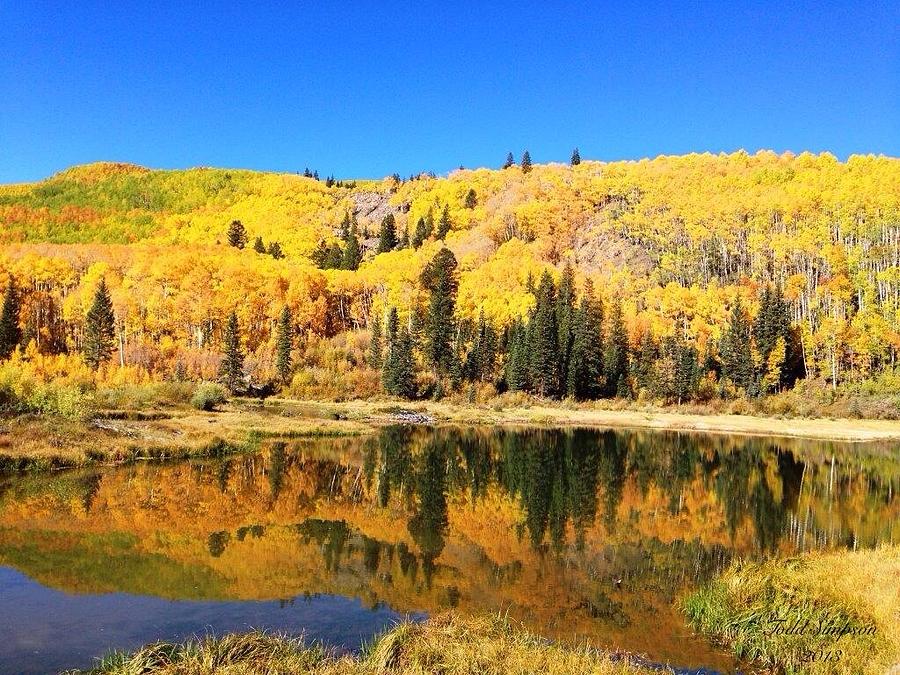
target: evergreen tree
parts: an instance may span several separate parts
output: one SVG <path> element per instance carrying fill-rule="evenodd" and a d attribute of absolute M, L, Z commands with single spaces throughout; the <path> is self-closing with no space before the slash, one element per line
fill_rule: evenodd
<path fill-rule="evenodd" d="M 601 390 L 601 381 L 603 374 L 603 323 L 602 306 L 599 300 L 594 299 L 592 283 L 587 279 L 583 296 L 578 309 L 574 316 L 574 331 L 567 372 L 566 394 L 579 400 L 590 400 L 599 397 Z"/>
<path fill-rule="evenodd" d="M 753 380 L 753 362 L 751 348 L 751 328 L 739 296 L 733 307 L 725 333 L 722 340 L 721 354 L 723 375 L 729 379 L 736 386 L 750 391 Z"/>
<path fill-rule="evenodd" d="M 516 320 L 509 328 L 507 334 L 507 357 L 505 373 L 506 386 L 511 391 L 525 391 L 528 387 L 528 373 L 529 369 L 527 335 L 525 326 L 521 320 Z"/>
<path fill-rule="evenodd" d="M 317 245 L 315 250 L 312 252 L 311 257 L 312 262 L 320 269 L 326 269 L 326 265 L 329 252 L 329 248 L 324 241 L 320 240 Z"/>
<path fill-rule="evenodd" d="M 521 164 L 521 169 L 523 173 L 527 173 L 531 171 L 532 167 L 532 162 L 530 154 L 528 150 L 525 150 L 522 157 Z"/>
<path fill-rule="evenodd" d="M 512 151 L 507 154 L 506 160 L 502 167 L 504 169 L 512 167 L 515 163 L 514 157 Z"/>
<path fill-rule="evenodd" d="M 289 307 L 285 306 L 282 311 L 277 324 L 276 335 L 276 369 L 283 382 L 287 382 L 292 370 L 292 358 L 291 353 L 293 346 L 293 331 L 291 311 Z"/>
<path fill-rule="evenodd" d="M 361 262 L 362 256 L 357 233 L 357 227 L 355 222 L 350 227 L 343 253 L 341 268 L 345 270 L 357 270 Z"/>
<path fill-rule="evenodd" d="M 372 368 L 379 369 L 382 367 L 383 356 L 382 351 L 382 335 L 381 318 L 377 313 L 372 319 L 371 336 L 368 355 L 368 360 L 369 364 Z"/>
<path fill-rule="evenodd" d="M 454 313 L 458 286 L 456 257 L 446 247 L 441 249 L 422 271 L 421 280 L 423 287 L 431 292 L 425 329 L 427 347 L 426 352 L 429 361 L 437 373 L 443 374 L 448 371 L 451 361 L 451 341 L 455 332 Z"/>
<path fill-rule="evenodd" d="M 434 212 L 432 207 L 429 207 L 428 213 L 426 214 L 425 223 L 425 235 L 423 238 L 423 242 L 428 239 L 434 234 L 435 228 Z M 449 215 L 448 217 L 448 223 L 449 221 Z"/>
<path fill-rule="evenodd" d="M 335 241 L 328 249 L 323 269 L 340 269 L 344 258 L 343 252 L 340 246 Z"/>
<path fill-rule="evenodd" d="M 467 193 L 465 199 L 465 208 L 470 209 L 474 209 L 477 204 L 477 194 L 473 188 L 470 188 Z"/>
<path fill-rule="evenodd" d="M 436 239 L 441 241 L 445 240 L 451 229 L 451 222 L 449 214 L 449 206 L 445 204 L 438 225 L 436 235 Z"/>
<path fill-rule="evenodd" d="M 617 396 L 626 398 L 629 394 L 627 379 L 628 369 L 628 339 L 621 308 L 621 304 L 617 299 L 611 307 L 608 335 L 606 342 L 604 355 L 605 395 L 609 397 Z"/>
<path fill-rule="evenodd" d="M 115 336 L 115 319 L 110 296 L 104 278 L 101 278 L 97 287 L 92 304 L 85 317 L 84 342 L 84 351 L 85 361 L 92 369 L 96 370 L 100 364 L 107 360 L 113 349 Z"/>
<path fill-rule="evenodd" d="M 244 356 L 241 350 L 238 321 L 236 313 L 232 312 L 229 317 L 224 334 L 223 344 L 224 348 L 222 361 L 219 370 L 219 376 L 221 383 L 233 393 L 237 393 L 243 389 L 243 382 L 244 374 L 243 370 L 244 362 Z"/>
<path fill-rule="evenodd" d="M 784 384 L 791 356 L 791 348 L 793 344 L 790 322 L 787 306 L 780 286 L 774 288 L 767 286 L 762 293 L 760 300 L 760 307 L 752 327 L 752 335 L 760 360 L 757 378 L 765 387 L 766 393 Z"/>
<path fill-rule="evenodd" d="M 414 398 L 416 393 L 415 380 L 415 366 L 412 351 L 412 340 L 406 327 L 398 329 L 398 320 L 396 308 L 391 308 L 388 317 L 388 333 L 389 343 L 387 355 L 384 361 L 382 376 L 384 386 L 387 391 L 393 395 L 408 399 Z"/>
<path fill-rule="evenodd" d="M 253 248 L 256 253 L 265 254 L 266 252 L 266 248 L 261 237 L 257 236 L 254 242 Z"/>
<path fill-rule="evenodd" d="M 679 334 L 665 338 L 662 347 L 662 353 L 657 362 L 657 372 L 655 378 L 658 394 L 664 398 L 674 401 L 679 404 L 694 397 L 699 379 L 699 373 L 696 348 Z"/>
<path fill-rule="evenodd" d="M 658 357 L 656 344 L 651 332 L 648 328 L 643 333 L 639 347 L 632 364 L 633 374 L 637 389 L 652 393 L 657 391 L 656 374 L 656 366 Z"/>
<path fill-rule="evenodd" d="M 284 255 L 280 246 L 279 242 L 275 241 L 269 244 L 268 250 L 268 254 L 272 256 L 276 260 L 284 258 Z"/>
<path fill-rule="evenodd" d="M 560 385 L 567 387 L 569 362 L 574 339 L 576 309 L 575 304 L 574 269 L 567 260 L 562 273 L 556 299 L 556 318 L 558 334 L 559 366 Z"/>
<path fill-rule="evenodd" d="M 398 248 L 400 250 L 409 248 L 410 244 L 410 240 L 409 233 L 408 229 L 404 227 L 402 236 L 399 243 Z"/>
<path fill-rule="evenodd" d="M 497 345 L 497 336 L 492 326 L 486 319 L 482 310 L 480 315 L 472 347 L 466 359 L 465 376 L 472 381 L 483 381 L 488 380 L 492 377 L 496 361 Z"/>
<path fill-rule="evenodd" d="M 417 249 L 421 246 L 428 236 L 427 233 L 425 218 L 420 217 L 417 223 L 414 235 L 411 243 L 414 248 Z"/>
<path fill-rule="evenodd" d="M 570 163 L 573 166 L 579 165 L 581 163 L 581 159 L 579 151 L 577 147 L 573 150 L 571 158 Z"/>
<path fill-rule="evenodd" d="M 377 251 L 377 253 L 382 253 L 392 251 L 397 246 L 396 225 L 393 213 L 388 213 L 382 220 Z"/>
<path fill-rule="evenodd" d="M 346 211 L 343 219 L 341 225 L 341 237 L 345 242 L 348 240 L 351 230 L 351 219 L 349 211 Z"/>
<path fill-rule="evenodd" d="M 530 379 L 534 392 L 540 396 L 553 396 L 558 392 L 559 378 L 559 364 L 558 331 L 556 320 L 556 290 L 550 272 L 545 270 L 538 285 L 536 305 L 529 326 L 529 346 Z"/>
<path fill-rule="evenodd" d="M 229 227 L 227 235 L 228 241 L 230 246 L 240 249 L 242 249 L 246 246 L 247 240 L 247 233 L 241 221 L 237 220 L 233 220 Z"/>
<path fill-rule="evenodd" d="M 20 297 L 12 277 L 10 277 L 4 296 L 2 308 L 0 315 L 0 359 L 5 359 L 9 357 L 22 340 L 22 334 L 19 326 L 20 304 Z"/>

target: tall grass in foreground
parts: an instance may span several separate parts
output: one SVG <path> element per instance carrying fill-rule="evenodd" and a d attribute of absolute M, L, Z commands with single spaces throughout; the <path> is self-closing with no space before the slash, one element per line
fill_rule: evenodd
<path fill-rule="evenodd" d="M 761 563 L 738 562 L 712 582 L 683 601 L 683 609 L 692 625 L 732 649 L 738 657 L 758 662 L 787 673 L 882 674 L 900 666 L 900 547 L 894 546 L 871 551 L 812 554 L 797 558 Z"/>
<path fill-rule="evenodd" d="M 96 675 L 205 675 L 215 673 L 234 675 L 374 675 L 378 674 L 419 675 L 438 673 L 445 675 L 522 675 L 536 673 L 553 675 L 636 675 L 662 672 L 644 668 L 585 647 L 573 648 L 556 645 L 513 626 L 503 617 L 463 618 L 448 613 L 421 624 L 403 623 L 381 636 L 357 658 L 349 656 L 337 657 L 320 647 L 306 645 L 302 640 L 256 632 L 195 640 L 183 644 L 155 643 L 130 654 L 114 654 L 106 658 L 89 674 Z"/>

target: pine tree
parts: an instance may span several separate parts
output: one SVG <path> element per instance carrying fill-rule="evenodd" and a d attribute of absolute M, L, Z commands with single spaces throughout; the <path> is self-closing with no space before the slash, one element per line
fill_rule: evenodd
<path fill-rule="evenodd" d="M 515 160 L 512 151 L 507 154 L 506 160 L 502 167 L 504 169 L 510 168 L 515 164 Z"/>
<path fill-rule="evenodd" d="M 410 240 L 409 233 L 408 229 L 404 227 L 402 236 L 398 245 L 398 249 L 402 250 L 409 248 L 410 244 Z"/>
<path fill-rule="evenodd" d="M 723 337 L 721 350 L 723 375 L 730 380 L 735 386 L 750 391 L 753 380 L 753 362 L 751 348 L 751 329 L 739 296 L 732 309 L 731 315 Z"/>
<path fill-rule="evenodd" d="M 377 253 L 383 253 L 391 251 L 395 249 L 397 245 L 396 226 L 394 215 L 389 212 L 382 220 L 377 251 Z"/>
<path fill-rule="evenodd" d="M 528 387 L 528 374 L 529 368 L 528 355 L 527 332 L 525 326 L 521 320 L 517 320 L 508 328 L 506 341 L 507 347 L 507 358 L 505 372 L 506 387 L 511 391 L 525 391 Z"/>
<path fill-rule="evenodd" d="M 428 213 L 426 214 L 425 223 L 425 235 L 423 238 L 423 242 L 428 239 L 434 234 L 435 228 L 434 212 L 432 207 L 429 207 Z M 448 217 L 448 223 L 449 221 L 449 215 Z"/>
<path fill-rule="evenodd" d="M 0 315 L 0 359 L 5 359 L 9 357 L 22 340 L 22 333 L 19 325 L 20 305 L 20 297 L 12 277 L 10 277 L 4 296 L 2 308 Z"/>
<path fill-rule="evenodd" d="M 115 319 L 111 299 L 104 279 L 102 276 L 95 292 L 94 299 L 85 319 L 84 342 L 84 354 L 86 363 L 95 370 L 108 359 L 114 347 L 115 331 Z"/>
<path fill-rule="evenodd" d="M 788 311 L 780 285 L 775 289 L 768 285 L 761 294 L 760 307 L 752 326 L 752 335 L 760 360 L 757 380 L 765 385 L 763 393 L 768 393 L 784 383 L 787 375 L 787 365 L 791 360 L 790 348 L 793 342 Z"/>
<path fill-rule="evenodd" d="M 425 328 L 426 340 L 426 352 L 429 362 L 438 374 L 447 374 L 451 360 L 451 341 L 455 332 L 454 314 L 458 285 L 456 257 L 444 246 L 424 268 L 421 275 L 422 286 L 430 292 L 428 311 Z"/>
<path fill-rule="evenodd" d="M 465 199 L 465 208 L 470 209 L 474 209 L 477 204 L 477 194 L 473 188 L 470 188 L 467 193 Z"/>
<path fill-rule="evenodd" d="M 492 377 L 496 361 L 497 345 L 497 336 L 492 326 L 486 319 L 482 310 L 480 315 L 472 347 L 467 356 L 465 368 L 465 376 L 472 381 L 485 381 Z"/>
<path fill-rule="evenodd" d="M 604 360 L 605 388 L 604 394 L 609 397 L 627 397 L 629 393 L 627 380 L 628 368 L 628 340 L 620 302 L 616 300 L 611 307 L 608 335 L 605 346 Z"/>
<path fill-rule="evenodd" d="M 553 396 L 558 392 L 559 374 L 558 330 L 556 322 L 556 290 L 550 272 L 545 270 L 538 285 L 536 305 L 529 326 L 529 343 L 528 347 L 530 368 L 530 379 L 534 392 L 540 396 Z"/>
<path fill-rule="evenodd" d="M 385 389 L 393 395 L 408 399 L 414 398 L 416 393 L 415 376 L 415 366 L 412 351 L 412 340 L 406 327 L 398 329 L 398 320 L 396 308 L 391 308 L 388 317 L 388 333 L 389 345 L 383 368 L 382 378 Z"/>
<path fill-rule="evenodd" d="M 335 241 L 328 249 L 323 269 L 340 269 L 342 264 L 344 255 L 340 246 Z"/>
<path fill-rule="evenodd" d="M 291 373 L 292 367 L 293 329 L 291 312 L 289 307 L 285 306 L 282 311 L 277 324 L 276 337 L 276 369 L 283 382 L 287 382 Z"/>
<path fill-rule="evenodd" d="M 566 394 L 579 400 L 591 400 L 599 397 L 601 390 L 601 381 L 603 373 L 603 323 L 602 306 L 599 300 L 594 298 L 592 283 L 586 279 L 584 292 L 580 305 L 574 316 L 574 332 L 567 372 Z"/>
<path fill-rule="evenodd" d="M 383 356 L 382 351 L 382 335 L 381 318 L 377 313 L 372 319 L 371 336 L 368 354 L 368 363 L 372 368 L 379 369 L 382 367 Z"/>
<path fill-rule="evenodd" d="M 279 242 L 275 241 L 269 244 L 268 250 L 268 254 L 272 256 L 276 260 L 284 258 L 284 255 L 281 248 Z"/>
<path fill-rule="evenodd" d="M 679 334 L 667 337 L 663 341 L 661 354 L 657 362 L 655 379 L 657 393 L 661 396 L 679 404 L 694 397 L 699 379 L 699 373 L 696 348 Z"/>
<path fill-rule="evenodd" d="M 573 166 L 579 165 L 581 163 L 581 159 L 579 151 L 577 147 L 573 150 L 571 158 L 570 163 Z"/>
<path fill-rule="evenodd" d="M 426 223 L 424 218 L 420 217 L 417 223 L 414 235 L 412 241 L 412 245 L 416 250 L 421 246 L 427 237 Z"/>
<path fill-rule="evenodd" d="M 637 389 L 652 393 L 657 391 L 656 373 L 658 356 L 657 347 L 650 330 L 646 329 L 643 334 L 639 346 L 632 363 L 632 371 Z"/>
<path fill-rule="evenodd" d="M 521 164 L 521 169 L 523 173 L 527 173 L 531 171 L 532 167 L 532 162 L 530 154 L 528 150 L 525 150 L 522 157 Z"/>
<path fill-rule="evenodd" d="M 444 241 L 451 230 L 451 222 L 449 214 L 449 206 L 445 204 L 438 225 L 436 235 L 436 239 L 440 241 Z"/>
<path fill-rule="evenodd" d="M 558 333 L 559 367 L 560 385 L 567 386 L 569 362 L 573 344 L 575 327 L 574 323 L 576 310 L 575 305 L 574 269 L 571 264 L 567 261 L 562 273 L 556 299 L 556 320 Z"/>
<path fill-rule="evenodd" d="M 223 358 L 219 370 L 219 376 L 221 383 L 233 393 L 239 393 L 243 388 L 243 382 L 244 374 L 243 370 L 244 362 L 244 356 L 241 350 L 238 320 L 236 313 L 232 311 L 226 325 L 223 342 Z"/>
<path fill-rule="evenodd" d="M 229 227 L 227 235 L 228 241 L 230 246 L 240 249 L 242 249 L 246 246 L 247 240 L 247 233 L 241 221 L 237 220 L 233 220 Z"/>
<path fill-rule="evenodd" d="M 341 268 L 345 270 L 357 270 L 361 262 L 362 255 L 357 234 L 357 226 L 354 222 L 350 227 L 343 253 Z"/>
<path fill-rule="evenodd" d="M 267 251 L 262 239 L 260 236 L 257 236 L 254 242 L 253 249 L 256 253 L 265 254 Z"/>
<path fill-rule="evenodd" d="M 346 242 L 349 237 L 351 229 L 351 220 L 349 211 L 346 211 L 343 219 L 341 225 L 341 238 Z"/>

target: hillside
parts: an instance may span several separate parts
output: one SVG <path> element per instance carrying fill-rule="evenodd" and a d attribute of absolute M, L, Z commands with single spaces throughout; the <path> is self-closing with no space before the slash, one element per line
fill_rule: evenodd
<path fill-rule="evenodd" d="M 633 362 L 643 342 L 661 345 L 669 335 L 690 341 L 699 356 L 716 357 L 737 296 L 752 319 L 766 285 L 781 287 L 803 361 L 802 375 L 852 382 L 894 366 L 900 339 L 900 159 L 857 155 L 842 163 L 831 155 L 739 153 L 726 155 L 697 154 L 628 162 L 535 165 L 528 173 L 519 168 L 459 170 L 447 176 L 332 183 L 295 175 L 204 168 L 162 172 L 126 164 L 95 164 L 70 168 L 38 183 L 0 186 L 0 284 L 11 274 L 21 292 L 22 345 L 31 340 L 45 354 L 82 348 L 85 317 L 101 275 L 109 285 L 115 314 L 119 379 L 169 377 L 175 369 L 194 377 L 215 377 L 226 317 L 236 311 L 249 370 L 257 381 L 271 377 L 275 325 L 283 306 L 290 306 L 305 367 L 296 388 L 306 394 L 353 371 L 351 384 L 332 395 L 364 395 L 378 389 L 378 377 L 361 362 L 368 338 L 341 334 L 370 327 L 390 307 L 397 307 L 402 323 L 425 312 L 429 295 L 419 276 L 445 243 L 458 261 L 457 319 L 476 321 L 481 313 L 499 333 L 515 319 L 527 317 L 537 301 L 534 288 L 545 269 L 558 281 L 566 263 L 573 265 L 577 290 L 589 279 L 606 308 L 620 301 Z M 319 269 L 330 247 L 340 259 L 342 221 L 353 215 L 364 255 L 358 270 Z M 431 232 L 422 245 L 376 254 L 380 226 L 385 214 L 394 215 L 399 240 Z M 241 221 L 249 240 L 242 250 L 228 244 L 229 223 Z M 283 258 L 254 251 L 257 236 L 266 248 L 277 241 Z M 436 236 L 445 209 L 450 230 L 441 242 Z"/>

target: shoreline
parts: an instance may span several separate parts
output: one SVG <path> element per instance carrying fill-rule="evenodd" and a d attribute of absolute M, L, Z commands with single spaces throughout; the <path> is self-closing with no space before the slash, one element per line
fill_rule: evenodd
<path fill-rule="evenodd" d="M 714 414 L 710 415 L 635 409 L 610 409 L 573 405 L 549 405 L 545 402 L 512 406 L 378 400 L 362 400 L 342 402 L 270 399 L 264 402 L 237 398 L 217 411 L 204 412 L 182 407 L 141 410 L 103 410 L 85 420 L 69 420 L 46 416 L 24 415 L 0 419 L 0 473 L 48 470 L 99 464 L 115 464 L 144 459 L 185 459 L 254 449 L 261 439 L 293 439 L 327 436 L 336 437 L 366 435 L 385 425 L 398 423 L 514 427 L 583 427 L 759 437 L 843 443 L 865 447 L 872 444 L 900 441 L 900 421 L 812 418 L 785 419 L 753 416 Z"/>

